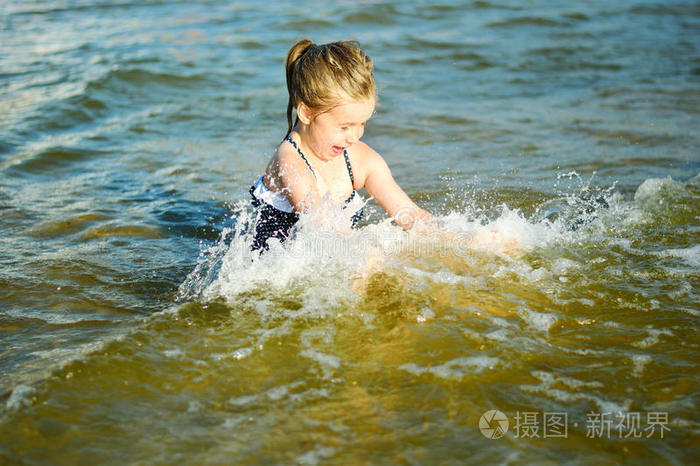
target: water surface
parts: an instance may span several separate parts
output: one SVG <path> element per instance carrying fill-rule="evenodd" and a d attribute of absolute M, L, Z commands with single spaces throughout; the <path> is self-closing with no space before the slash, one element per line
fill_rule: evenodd
<path fill-rule="evenodd" d="M 0 6 L 0 411 L 1 462 L 254 463 L 623 463 L 694 464 L 698 457 L 699 198 L 700 8 L 692 1 L 629 0 L 620 2 L 480 1 L 446 2 L 281 2 L 269 6 L 252 2 L 11 1 Z M 362 229 L 339 236 L 302 229 L 296 241 L 252 264 L 247 253 L 248 186 L 263 169 L 286 129 L 283 60 L 290 45 L 305 35 L 318 42 L 357 38 L 373 59 L 381 100 L 363 138 L 386 158 L 401 186 L 422 206 L 436 213 L 450 229 L 471 236 L 501 234 L 493 247 L 428 240 L 398 231 L 370 200 Z M 479 429 L 480 416 L 493 408 L 505 413 L 511 424 L 503 439 L 488 439 Z M 544 438 L 544 413 L 567 413 L 567 436 Z M 540 438 L 528 438 L 514 425 L 521 414 L 533 412 Z M 595 413 L 617 419 L 606 436 L 592 431 Z M 640 437 L 621 420 L 638 413 Z M 518 253 L 504 255 L 501 246 L 516 239 Z M 669 430 L 647 429 L 655 418 Z M 363 260 L 368 256 L 381 258 L 372 269 Z"/>

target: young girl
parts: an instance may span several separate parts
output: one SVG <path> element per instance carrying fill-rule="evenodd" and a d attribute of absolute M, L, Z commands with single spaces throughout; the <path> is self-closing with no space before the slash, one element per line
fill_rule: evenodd
<path fill-rule="evenodd" d="M 362 201 L 356 190 L 364 188 L 400 227 L 411 229 L 417 220 L 431 220 L 432 215 L 417 206 L 396 183 L 386 163 L 380 155 L 360 140 L 364 132 L 365 124 L 374 112 L 376 93 L 372 62 L 355 41 L 345 41 L 318 45 L 304 38 L 292 46 L 286 58 L 286 75 L 289 98 L 287 109 L 288 132 L 267 167 L 265 174 L 258 179 L 250 189 L 254 205 L 258 211 L 254 233 L 253 250 L 267 250 L 267 240 L 274 238 L 282 242 L 289 237 L 301 212 L 323 213 L 330 200 L 341 203 L 355 225 L 362 214 Z M 296 110 L 296 121 L 292 124 L 292 110 Z"/>

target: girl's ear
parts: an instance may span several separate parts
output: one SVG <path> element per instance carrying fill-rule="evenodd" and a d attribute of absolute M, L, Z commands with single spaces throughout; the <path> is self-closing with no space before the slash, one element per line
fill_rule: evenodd
<path fill-rule="evenodd" d="M 302 123 L 307 125 L 310 124 L 313 118 L 313 114 L 311 110 L 307 105 L 301 102 L 296 106 L 297 116 Z"/>

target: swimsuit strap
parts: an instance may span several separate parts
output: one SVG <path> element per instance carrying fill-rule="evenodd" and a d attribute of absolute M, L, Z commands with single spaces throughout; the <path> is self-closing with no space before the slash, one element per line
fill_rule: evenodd
<path fill-rule="evenodd" d="M 316 174 L 311 165 L 301 150 L 295 142 L 296 141 L 292 140 L 290 136 L 286 136 L 285 140 L 291 143 L 311 171 L 315 178 L 316 178 Z"/>
<path fill-rule="evenodd" d="M 348 155 L 346 150 L 344 150 L 344 157 L 348 172 L 353 190 L 354 192 L 354 179 L 352 170 Z"/>
<path fill-rule="evenodd" d="M 353 190 L 353 192 L 346 202 L 351 200 L 355 196 L 354 182 L 354 178 L 353 173 L 349 159 L 349 157 L 346 150 L 343 152 L 344 158 Z M 292 144 L 295 149 L 311 171 L 315 178 L 316 178 L 315 172 L 311 165 L 301 150 L 293 139 L 289 135 L 284 139 Z"/>

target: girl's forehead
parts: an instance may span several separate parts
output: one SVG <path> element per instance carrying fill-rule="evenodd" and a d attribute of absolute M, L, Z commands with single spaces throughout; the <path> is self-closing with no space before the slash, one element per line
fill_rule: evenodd
<path fill-rule="evenodd" d="M 349 122 L 363 122 L 369 119 L 373 114 L 375 106 L 375 100 L 370 98 L 369 99 L 357 101 L 343 101 L 338 105 L 332 108 L 328 113 L 334 118 Z"/>

